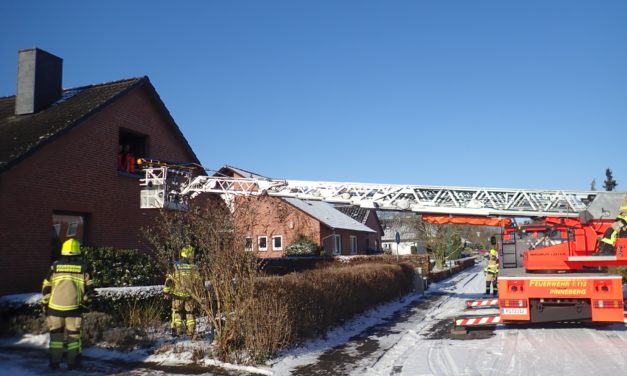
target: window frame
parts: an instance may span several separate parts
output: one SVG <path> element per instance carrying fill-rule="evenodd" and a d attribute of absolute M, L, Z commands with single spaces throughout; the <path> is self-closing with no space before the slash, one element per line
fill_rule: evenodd
<path fill-rule="evenodd" d="M 353 255 L 354 255 L 358 253 L 358 247 L 357 236 L 353 235 L 351 235 L 349 236 L 350 246 L 350 254 Z"/>
<path fill-rule="evenodd" d="M 342 253 L 342 246 L 341 235 L 339 234 L 333 234 L 333 249 L 332 251 L 333 255 L 341 255 Z"/>
<path fill-rule="evenodd" d="M 244 239 L 244 250 L 249 252 L 253 250 L 252 236 L 246 236 Z"/>
<path fill-rule="evenodd" d="M 283 250 L 282 245 L 283 244 L 282 239 L 282 235 L 273 235 L 271 239 L 272 250 L 275 251 L 281 251 Z M 279 247 L 275 247 L 275 239 L 279 239 L 280 243 L 280 245 Z"/>
<path fill-rule="evenodd" d="M 257 250 L 261 252 L 265 252 L 268 251 L 268 236 L 264 235 L 262 236 L 258 236 L 257 239 Z M 265 241 L 265 246 L 263 249 L 261 246 L 261 240 L 264 239 Z"/>

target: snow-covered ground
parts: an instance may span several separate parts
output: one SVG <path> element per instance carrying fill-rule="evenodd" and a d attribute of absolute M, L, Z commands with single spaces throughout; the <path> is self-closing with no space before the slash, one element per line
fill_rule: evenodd
<path fill-rule="evenodd" d="M 180 351 L 155 354 L 139 351 L 124 353 L 98 348 L 85 349 L 88 369 L 81 374 L 97 375 L 121 373 L 135 375 L 197 374 L 334 375 L 558 375 L 579 376 L 593 374 L 621 375 L 627 367 L 627 332 L 623 324 L 597 328 L 578 325 L 549 325 L 542 327 L 502 327 L 484 333 L 484 339 L 458 340 L 448 338 L 451 319 L 464 311 L 466 299 L 477 298 L 484 287 L 480 265 L 440 283 L 432 285 L 425 295 L 412 294 L 369 311 L 329 332 L 326 337 L 309 341 L 298 347 L 282 353 L 263 367 L 243 367 L 219 363 L 207 358 L 197 363 L 201 366 L 215 366 L 219 368 L 185 368 L 190 364 L 195 343 L 188 341 L 179 342 Z M 40 374 L 46 370 L 45 350 L 47 335 L 4 340 L 0 344 L 5 347 L 0 353 L 0 375 L 29 375 Z M 16 347 L 38 349 L 35 351 L 17 351 Z M 11 350 L 5 351 L 10 344 Z"/>

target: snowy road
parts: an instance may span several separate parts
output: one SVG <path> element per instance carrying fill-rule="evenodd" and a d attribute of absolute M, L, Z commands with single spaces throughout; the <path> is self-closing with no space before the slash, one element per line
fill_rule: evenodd
<path fill-rule="evenodd" d="M 424 298 L 416 299 L 388 320 L 352 337 L 348 342 L 310 354 L 302 353 L 297 356 L 284 358 L 273 367 L 276 374 L 319 375 L 343 374 L 348 375 L 588 375 L 624 375 L 627 368 L 627 331 L 623 325 L 617 324 L 601 327 L 574 325 L 545 325 L 541 327 L 500 327 L 495 330 L 479 332 L 479 338 L 464 340 L 451 339 L 449 333 L 452 317 L 464 313 L 465 299 L 478 298 L 484 286 L 483 277 L 479 274 L 483 266 L 477 266 L 453 277 L 449 280 L 431 287 Z"/>

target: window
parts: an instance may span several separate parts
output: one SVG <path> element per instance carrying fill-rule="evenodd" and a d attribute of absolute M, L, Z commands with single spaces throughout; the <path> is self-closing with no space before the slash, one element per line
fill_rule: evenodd
<path fill-rule="evenodd" d="M 278 235 L 272 237 L 272 247 L 274 251 L 278 251 L 282 250 L 282 236 Z"/>
<path fill-rule="evenodd" d="M 70 222 L 68 225 L 67 232 L 66 234 L 68 238 L 76 236 L 78 231 L 79 222 L 75 221 L 76 222 Z"/>
<path fill-rule="evenodd" d="M 147 156 L 147 136 L 122 129 L 119 130 L 119 138 L 117 156 L 117 171 L 135 174 L 140 172 L 136 170 L 136 162 L 137 158 L 142 158 Z"/>
<path fill-rule="evenodd" d="M 87 214 L 68 212 L 54 211 L 52 214 L 52 241 L 51 254 L 53 258 L 58 257 L 63 243 L 70 238 L 74 238 L 84 245 Z"/>
<path fill-rule="evenodd" d="M 333 254 L 341 254 L 342 251 L 341 246 L 341 236 L 336 234 L 334 236 L 333 234 L 334 245 L 333 250 Z"/>
<path fill-rule="evenodd" d="M 60 223 L 56 223 L 54 224 L 53 225 L 53 236 L 57 237 L 57 239 L 60 235 L 61 228 L 61 224 Z"/>
<path fill-rule="evenodd" d="M 267 251 L 268 246 L 267 242 L 268 238 L 267 236 L 259 236 L 258 239 L 258 250 L 261 251 Z"/>
<path fill-rule="evenodd" d="M 351 254 L 356 254 L 358 246 L 357 245 L 357 237 L 355 236 L 350 236 L 350 244 L 351 250 L 350 248 Z"/>
<path fill-rule="evenodd" d="M 245 236 L 245 251 L 252 251 L 252 238 L 247 236 L 246 238 Z"/>

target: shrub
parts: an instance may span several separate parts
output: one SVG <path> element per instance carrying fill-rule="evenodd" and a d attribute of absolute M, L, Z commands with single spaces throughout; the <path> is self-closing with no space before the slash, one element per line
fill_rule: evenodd
<path fill-rule="evenodd" d="M 314 242 L 303 235 L 299 235 L 297 239 L 289 245 L 287 247 L 284 253 L 285 256 L 319 256 L 321 251 L 321 247 Z"/>
<path fill-rule="evenodd" d="M 45 318 L 41 309 L 41 294 L 17 294 L 15 295 L 8 295 L 0 297 L 0 337 L 19 335 L 26 333 L 40 334 L 47 332 L 47 327 Z"/>
<path fill-rule="evenodd" d="M 145 286 L 121 288 L 103 288 L 97 289 L 97 296 L 93 301 L 91 309 L 95 311 L 110 313 L 114 321 L 126 326 L 138 326 L 141 328 L 148 328 L 152 326 L 158 318 L 163 321 L 169 318 L 170 302 L 162 298 L 162 286 Z M 144 319 L 147 323 L 139 323 Z"/>
<path fill-rule="evenodd" d="M 136 250 L 132 250 L 109 248 L 99 248 L 83 247 L 84 260 L 89 263 L 92 268 L 92 277 L 95 287 L 130 286 L 137 286 L 157 284 L 163 277 L 157 265 L 151 257 Z"/>
<path fill-rule="evenodd" d="M 137 336 L 136 328 L 111 328 L 104 333 L 104 340 L 109 344 L 117 348 L 126 349 L 130 350 L 136 346 L 138 341 L 136 340 Z"/>
<path fill-rule="evenodd" d="M 113 321 L 111 315 L 100 312 L 88 312 L 83 315 L 82 326 L 82 339 L 85 346 L 97 343 L 105 339 L 104 335 L 109 329 L 110 331 Z"/>
<path fill-rule="evenodd" d="M 287 275 L 280 277 L 267 277 L 259 280 L 256 286 L 256 299 L 257 305 L 250 316 L 246 318 L 246 327 L 255 328 L 246 332 L 246 341 L 247 349 L 253 359 L 258 360 L 266 358 L 276 351 L 305 338 L 322 334 L 330 327 L 378 304 L 400 297 L 413 290 L 414 269 L 411 264 L 362 264 L 354 266 L 336 266 Z"/>

